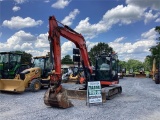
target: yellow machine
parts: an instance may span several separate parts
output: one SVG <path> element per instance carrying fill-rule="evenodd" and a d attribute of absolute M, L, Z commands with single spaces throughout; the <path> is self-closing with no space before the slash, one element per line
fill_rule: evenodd
<path fill-rule="evenodd" d="M 155 59 L 153 60 L 152 71 L 150 73 L 150 77 L 152 77 L 152 80 L 155 81 L 156 84 L 160 84 L 159 74 L 159 70 L 160 69 L 156 68 L 156 60 Z"/>
<path fill-rule="evenodd" d="M 73 82 L 79 84 L 80 83 L 80 79 L 81 75 L 79 72 L 77 75 L 71 74 L 69 75 L 67 83 L 68 82 Z"/>
<path fill-rule="evenodd" d="M 39 90 L 43 84 L 41 84 L 41 69 L 38 67 L 33 68 L 27 69 L 23 71 L 19 74 L 18 73 L 14 79 L 0 79 L 0 91 L 10 91 L 19 93 L 24 92 L 26 88 L 30 88 L 31 90 L 31 91 L 35 92 Z"/>
<path fill-rule="evenodd" d="M 83 84 L 84 82 L 84 72 L 82 68 L 73 67 L 72 69 L 73 71 L 74 72 L 69 74 L 68 71 L 68 67 L 67 70 L 62 76 L 64 76 L 62 78 L 64 83 L 67 83 L 65 82 L 70 83 Z"/>
<path fill-rule="evenodd" d="M 25 91 L 28 88 L 33 92 L 39 91 L 41 88 L 46 86 L 49 87 L 50 79 L 50 75 L 49 77 L 48 72 L 50 72 L 50 68 L 48 63 L 49 59 L 49 56 L 41 56 L 39 57 L 34 57 L 33 68 L 26 69 L 20 73 L 16 75 L 14 79 L 0 79 L 0 91 L 8 91 L 20 93 Z"/>
<path fill-rule="evenodd" d="M 156 60 L 154 58 L 153 62 L 152 69 L 150 72 L 150 76 L 154 81 L 155 79 L 155 74 L 159 72 L 158 71 L 156 68 Z"/>

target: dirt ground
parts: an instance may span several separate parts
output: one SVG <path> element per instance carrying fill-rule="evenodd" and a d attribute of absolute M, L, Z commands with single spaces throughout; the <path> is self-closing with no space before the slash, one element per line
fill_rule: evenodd
<path fill-rule="evenodd" d="M 0 93 L 0 120 L 107 120 L 105 119 L 112 120 L 160 120 L 160 85 L 156 84 L 149 78 L 141 78 L 127 77 L 122 78 L 124 79 L 120 79 L 120 84 L 122 87 L 122 94 L 118 95 L 114 98 L 111 100 L 107 100 L 105 103 L 96 105 L 86 106 L 86 100 L 81 100 L 71 99 L 71 100 L 74 105 L 75 106 L 67 109 L 63 109 L 47 107 L 43 102 L 43 97 L 46 90 L 46 89 L 34 93 L 27 91 L 22 94 L 4 93 Z"/>

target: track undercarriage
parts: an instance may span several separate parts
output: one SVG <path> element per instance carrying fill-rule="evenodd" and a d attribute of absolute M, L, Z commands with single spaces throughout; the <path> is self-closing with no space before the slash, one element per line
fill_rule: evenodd
<path fill-rule="evenodd" d="M 122 93 L 122 87 L 117 85 L 112 85 L 114 86 L 110 86 L 102 88 L 102 93 L 106 93 L 106 99 L 109 100 L 113 98 L 117 95 Z"/>

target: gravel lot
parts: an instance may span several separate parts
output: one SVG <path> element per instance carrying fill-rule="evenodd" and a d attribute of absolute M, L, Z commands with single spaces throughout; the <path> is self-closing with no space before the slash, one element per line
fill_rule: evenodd
<path fill-rule="evenodd" d="M 4 93 L 0 93 L 0 120 L 107 120 L 105 119 L 112 120 L 160 120 L 160 85 L 155 84 L 150 78 L 139 78 L 125 77 L 127 78 L 120 79 L 120 84 L 122 87 L 122 94 L 117 96 L 111 100 L 106 101 L 103 105 L 91 105 L 90 107 L 86 106 L 86 101 L 84 100 L 79 100 L 71 99 L 71 100 L 74 105 L 75 106 L 67 109 L 62 109 L 47 107 L 43 102 L 43 97 L 46 90 L 45 89 L 38 92 L 34 93 L 27 91 L 22 94 Z"/>

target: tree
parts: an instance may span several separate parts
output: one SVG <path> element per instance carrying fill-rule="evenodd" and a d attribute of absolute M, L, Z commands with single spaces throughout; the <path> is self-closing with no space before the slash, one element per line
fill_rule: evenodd
<path fill-rule="evenodd" d="M 151 63 L 152 63 L 154 58 L 157 60 L 155 61 L 159 61 L 160 59 L 160 26 L 156 26 L 155 29 L 155 31 L 158 33 L 158 37 L 156 38 L 157 42 L 157 45 L 151 47 L 150 49 L 151 55 L 150 56 L 146 56 L 149 57 L 150 61 L 149 59 L 151 65 Z M 156 62 L 156 64 L 157 64 L 157 63 Z"/>
<path fill-rule="evenodd" d="M 127 70 L 133 69 L 135 72 L 139 72 L 139 69 L 144 68 L 143 63 L 137 60 L 131 59 L 129 61 L 128 59 L 127 66 Z"/>
<path fill-rule="evenodd" d="M 143 62 L 144 68 L 146 71 L 150 71 L 152 68 L 152 64 L 154 64 L 150 61 L 150 57 L 146 57 L 144 63 Z"/>
<path fill-rule="evenodd" d="M 159 33 L 160 36 L 160 26 L 156 26 L 155 29 L 155 31 Z M 159 39 L 160 41 L 160 37 L 158 37 Z"/>
<path fill-rule="evenodd" d="M 122 67 L 120 68 L 127 68 L 127 62 L 125 61 L 120 61 L 119 59 L 118 64 L 120 66 Z"/>
<path fill-rule="evenodd" d="M 62 58 L 61 63 L 64 64 L 73 64 L 73 62 L 70 55 L 66 55 L 66 56 Z"/>
<path fill-rule="evenodd" d="M 14 51 L 17 53 L 21 53 L 22 54 L 21 61 L 22 64 L 29 64 L 30 65 L 31 64 L 32 56 L 30 53 L 26 53 L 25 51 Z M 12 52 L 13 52 L 13 51 L 12 50 Z"/>
<path fill-rule="evenodd" d="M 100 55 L 104 53 L 107 54 L 112 53 L 113 52 L 113 48 L 109 47 L 110 46 L 106 43 L 103 43 L 101 42 L 99 43 L 92 48 L 91 49 L 89 52 L 90 59 L 93 65 L 95 65 L 95 57 Z"/>

